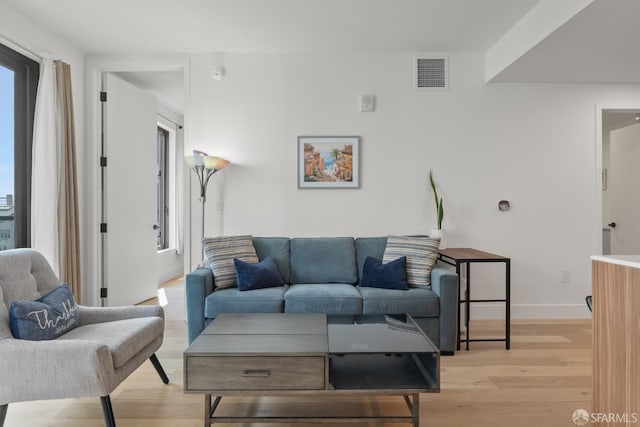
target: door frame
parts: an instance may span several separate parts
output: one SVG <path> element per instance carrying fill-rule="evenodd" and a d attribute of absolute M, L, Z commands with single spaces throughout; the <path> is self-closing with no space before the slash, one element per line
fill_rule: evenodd
<path fill-rule="evenodd" d="M 595 104 L 595 162 L 594 169 L 595 213 L 595 222 L 593 232 L 594 233 L 592 253 L 595 255 L 602 255 L 602 236 L 603 214 L 602 180 L 603 158 L 603 140 L 602 136 L 603 126 L 603 113 L 608 110 L 615 111 L 640 111 L 640 99 L 636 102 L 624 102 L 608 104 Z"/>
<path fill-rule="evenodd" d="M 110 56 L 97 55 L 87 57 L 85 64 L 85 103 L 87 115 L 85 120 L 86 128 L 84 133 L 87 144 L 84 157 L 80 163 L 79 170 L 81 178 L 79 190 L 86 198 L 81 207 L 81 217 L 85 219 L 82 229 L 83 238 L 81 244 L 84 256 L 82 260 L 83 282 L 83 304 L 97 306 L 101 305 L 100 290 L 102 283 L 102 252 L 100 231 L 101 213 L 101 186 L 99 160 L 100 156 L 102 128 L 101 119 L 101 103 L 99 97 L 102 85 L 102 78 L 105 73 L 117 72 L 172 71 L 182 71 L 185 109 L 184 114 L 184 130 L 183 137 L 185 146 L 188 146 L 190 128 L 189 123 L 191 103 L 190 78 L 190 59 L 188 55 L 172 55 L 160 56 L 148 59 L 135 59 L 125 56 Z M 190 233 L 183 232 L 185 250 L 190 247 Z M 183 219 L 189 218 L 188 213 L 189 204 L 185 199 Z M 177 184 L 184 188 L 184 176 Z M 183 222 L 182 227 L 186 228 L 188 224 Z M 184 190 L 182 195 L 189 194 Z"/>

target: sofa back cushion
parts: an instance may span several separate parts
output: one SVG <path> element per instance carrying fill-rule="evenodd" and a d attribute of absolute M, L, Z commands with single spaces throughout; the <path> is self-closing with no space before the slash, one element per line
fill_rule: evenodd
<path fill-rule="evenodd" d="M 281 237 L 253 237 L 253 244 L 259 260 L 261 261 L 270 256 L 272 257 L 284 282 L 288 284 L 290 281 L 290 275 L 291 269 L 290 264 L 291 260 L 290 239 Z"/>
<path fill-rule="evenodd" d="M 355 284 L 358 279 L 355 252 L 355 245 L 353 237 L 337 237 L 333 238 L 297 238 L 291 239 L 291 284 L 316 283 L 332 283 Z"/>
<path fill-rule="evenodd" d="M 387 242 L 387 236 L 383 237 L 363 237 L 355 239 L 355 245 L 357 265 L 358 276 L 361 280 L 363 273 L 363 269 L 366 258 L 371 257 L 380 260 L 383 258 Z"/>

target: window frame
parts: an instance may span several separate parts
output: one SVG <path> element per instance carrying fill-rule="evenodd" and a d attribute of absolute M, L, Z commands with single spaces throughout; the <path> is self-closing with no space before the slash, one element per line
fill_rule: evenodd
<path fill-rule="evenodd" d="M 168 163 L 171 132 L 159 123 L 157 126 L 157 161 L 159 168 L 157 178 L 158 182 L 157 187 L 157 217 L 160 236 L 158 237 L 157 250 L 160 251 L 169 248 L 169 240 L 168 225 L 169 209 L 168 204 L 169 198 L 168 192 L 169 188 L 168 175 Z"/>
<path fill-rule="evenodd" d="M 0 65 L 14 71 L 14 193 L 13 197 L 14 203 L 14 244 L 15 248 L 30 247 L 31 241 L 31 180 L 33 129 L 40 64 L 5 45 L 0 42 Z"/>

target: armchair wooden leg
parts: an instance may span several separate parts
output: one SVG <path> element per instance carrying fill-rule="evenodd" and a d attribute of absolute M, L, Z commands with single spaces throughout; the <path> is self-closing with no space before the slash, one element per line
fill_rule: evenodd
<path fill-rule="evenodd" d="M 5 421 L 8 408 L 8 404 L 3 404 L 5 405 L 0 405 L 0 427 L 3 427 Z"/>
<path fill-rule="evenodd" d="M 109 395 L 100 397 L 104 416 L 105 422 L 105 427 L 116 427 L 113 411 L 111 403 L 110 396 Z"/>
<path fill-rule="evenodd" d="M 155 353 L 150 356 L 150 360 L 162 380 L 164 384 L 168 384 L 169 380 L 164 370 L 157 357 Z"/>

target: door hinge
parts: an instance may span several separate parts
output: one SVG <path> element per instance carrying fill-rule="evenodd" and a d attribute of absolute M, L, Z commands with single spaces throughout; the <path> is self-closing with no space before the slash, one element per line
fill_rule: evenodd
<path fill-rule="evenodd" d="M 101 156 L 100 159 L 100 166 L 102 167 L 106 167 L 107 165 L 107 157 Z"/>
<path fill-rule="evenodd" d="M 100 232 L 102 233 L 106 233 L 107 231 L 107 223 L 101 223 L 100 226 Z"/>
<path fill-rule="evenodd" d="M 107 102 L 107 92 L 103 91 L 101 91 L 100 94 L 100 102 Z"/>
<path fill-rule="evenodd" d="M 107 298 L 108 293 L 108 289 L 106 288 L 100 288 L 100 298 Z"/>

